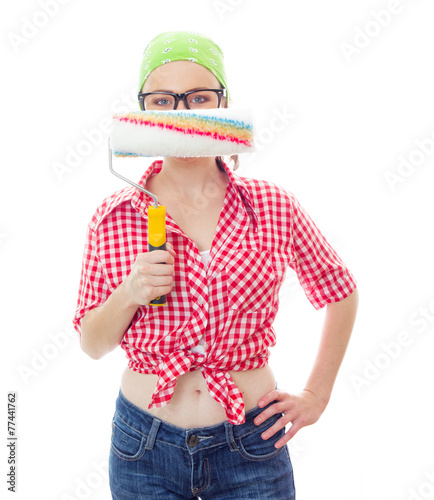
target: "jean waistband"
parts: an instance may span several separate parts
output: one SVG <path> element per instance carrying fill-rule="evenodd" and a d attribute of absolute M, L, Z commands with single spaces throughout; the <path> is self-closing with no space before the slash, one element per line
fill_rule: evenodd
<path fill-rule="evenodd" d="M 269 427 L 282 416 L 282 413 L 277 413 L 259 425 L 255 425 L 253 421 L 263 410 L 277 401 L 273 401 L 263 408 L 255 407 L 245 413 L 245 424 L 235 425 L 227 421 L 211 426 L 190 428 L 186 429 L 157 418 L 150 413 L 135 405 L 127 399 L 120 388 L 116 404 L 116 410 L 112 423 L 126 426 L 140 438 L 147 440 L 146 449 L 153 449 L 156 440 L 163 441 L 167 445 L 182 447 L 192 454 L 202 449 L 227 443 L 232 450 L 236 450 L 235 440 L 252 433 Z"/>

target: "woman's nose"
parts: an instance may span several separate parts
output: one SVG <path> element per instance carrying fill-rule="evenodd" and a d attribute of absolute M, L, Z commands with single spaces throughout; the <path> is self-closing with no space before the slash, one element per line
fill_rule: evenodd
<path fill-rule="evenodd" d="M 176 107 L 174 108 L 177 109 L 188 109 L 183 99 L 179 99 Z"/>

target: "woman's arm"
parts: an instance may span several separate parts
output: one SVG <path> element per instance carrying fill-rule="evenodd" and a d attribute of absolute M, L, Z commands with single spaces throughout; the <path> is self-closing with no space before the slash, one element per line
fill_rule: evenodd
<path fill-rule="evenodd" d="M 324 411 L 329 401 L 334 383 L 346 351 L 354 324 L 358 305 L 358 291 L 356 288 L 351 294 L 341 301 L 328 304 L 320 344 L 313 368 L 304 389 L 301 393 L 294 395 L 278 390 L 273 390 L 260 399 L 257 406 L 262 407 L 274 400 L 280 401 L 263 411 L 255 420 L 255 424 L 258 424 L 279 412 L 283 412 L 284 416 L 275 423 L 262 437 L 267 440 L 291 421 L 292 425 L 282 438 L 275 444 L 276 448 L 282 447 L 303 427 L 315 423 Z"/>
<path fill-rule="evenodd" d="M 158 250 L 138 255 L 129 275 L 111 294 L 103 304 L 90 310 L 84 315 L 81 325 L 81 349 L 94 359 L 99 359 L 119 345 L 137 310 L 142 305 L 148 305 L 150 301 L 159 296 L 169 294 L 172 290 L 174 270 L 174 258 L 176 254 L 171 243 L 166 242 L 166 250 Z"/>
<path fill-rule="evenodd" d="M 320 344 L 313 368 L 307 382 L 304 390 L 309 391 L 316 396 L 326 408 L 330 398 L 334 383 L 346 351 L 350 338 L 355 320 L 358 304 L 358 291 L 356 288 L 351 294 L 341 301 L 328 304 L 325 317 Z"/>
<path fill-rule="evenodd" d="M 140 304 L 132 302 L 126 287 L 126 283 L 122 282 L 118 287 L 108 298 L 103 304 L 88 311 L 82 319 L 81 328 L 81 349 L 93 359 L 99 359 L 119 345 L 133 318 Z"/>

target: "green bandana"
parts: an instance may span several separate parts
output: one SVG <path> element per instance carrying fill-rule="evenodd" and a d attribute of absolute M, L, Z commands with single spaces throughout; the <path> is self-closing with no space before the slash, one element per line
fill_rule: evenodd
<path fill-rule="evenodd" d="M 195 62 L 203 66 L 212 72 L 223 86 L 227 89 L 227 80 L 224 68 L 223 57 L 223 53 L 219 46 L 214 43 L 210 38 L 195 32 L 179 31 L 163 33 L 154 38 L 146 47 L 140 69 L 139 86 L 139 94 L 150 73 L 155 69 L 163 64 L 175 61 L 183 60 Z M 229 99 L 228 89 L 227 95 Z"/>

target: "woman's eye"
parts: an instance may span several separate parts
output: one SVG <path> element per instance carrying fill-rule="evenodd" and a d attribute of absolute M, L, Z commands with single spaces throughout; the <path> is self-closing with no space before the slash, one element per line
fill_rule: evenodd
<path fill-rule="evenodd" d="M 199 95 L 201 96 L 194 96 L 191 102 L 195 104 L 202 104 L 206 102 L 207 100 L 205 96 Z"/>
<path fill-rule="evenodd" d="M 157 99 L 159 100 L 155 101 L 155 104 L 159 106 L 166 106 L 170 104 L 169 100 L 167 99 Z"/>

